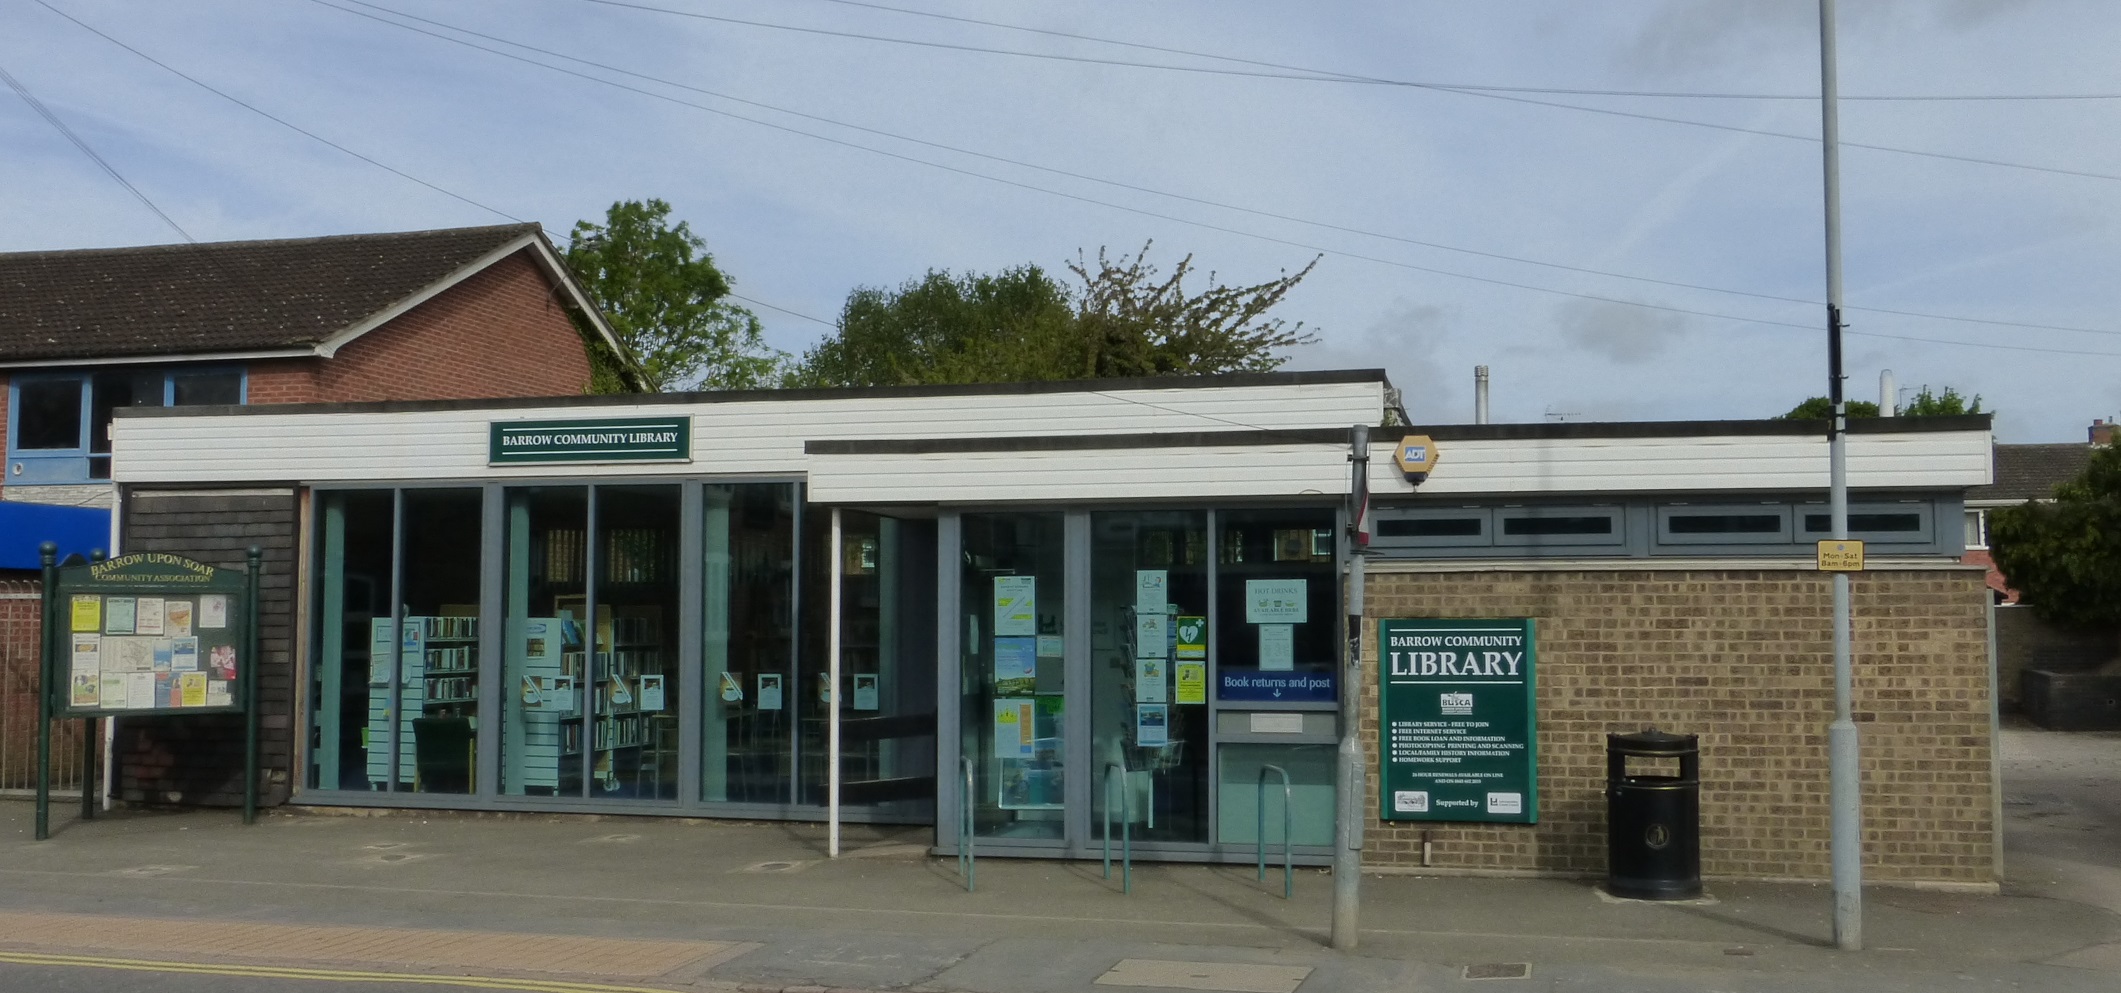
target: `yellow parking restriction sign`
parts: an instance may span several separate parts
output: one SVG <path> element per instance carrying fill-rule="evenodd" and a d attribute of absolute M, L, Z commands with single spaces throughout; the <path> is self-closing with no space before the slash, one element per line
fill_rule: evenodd
<path fill-rule="evenodd" d="M 1824 571 L 1855 572 L 1864 570 L 1864 543 L 1860 540 L 1822 540 L 1817 542 L 1817 569 Z"/>

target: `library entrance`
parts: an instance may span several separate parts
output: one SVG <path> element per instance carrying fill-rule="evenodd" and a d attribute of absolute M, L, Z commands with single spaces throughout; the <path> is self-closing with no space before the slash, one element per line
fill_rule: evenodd
<path fill-rule="evenodd" d="M 1261 767 L 1272 765 L 1291 774 L 1298 846 L 1330 844 L 1340 612 L 1335 511 L 1327 507 L 1224 510 L 1102 510 L 945 514 L 945 556 L 959 566 L 946 580 L 956 661 L 956 768 L 942 799 L 960 812 L 937 817 L 944 848 L 953 848 L 965 805 L 981 852 L 1096 857 L 1110 831 L 1116 846 L 1123 827 L 1138 852 L 1175 858 L 1252 857 Z M 1277 775 L 1269 808 L 1279 820 L 1282 790 Z"/>

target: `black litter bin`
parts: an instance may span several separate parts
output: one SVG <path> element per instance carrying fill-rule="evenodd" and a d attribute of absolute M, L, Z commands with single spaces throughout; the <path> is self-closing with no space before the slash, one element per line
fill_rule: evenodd
<path fill-rule="evenodd" d="M 1690 899 L 1701 895 L 1699 828 L 1699 737 L 1648 729 L 1635 734 L 1608 734 L 1608 890 L 1619 897 L 1654 900 Z M 1627 763 L 1630 758 L 1677 762 L 1677 774 L 1629 774 Z"/>

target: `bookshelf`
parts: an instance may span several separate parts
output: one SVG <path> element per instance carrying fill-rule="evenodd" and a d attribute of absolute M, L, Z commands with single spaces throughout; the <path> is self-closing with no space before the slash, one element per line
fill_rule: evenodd
<path fill-rule="evenodd" d="M 477 618 L 470 616 L 446 615 L 429 616 L 417 615 L 404 618 L 397 652 L 391 652 L 391 618 L 381 617 L 370 619 L 366 775 L 372 791 L 392 789 L 390 745 L 395 735 L 398 757 L 395 780 L 402 789 L 416 782 L 416 743 L 411 717 L 452 716 L 476 720 L 478 671 Z M 399 669 L 398 713 L 391 708 L 391 660 L 395 656 Z"/>

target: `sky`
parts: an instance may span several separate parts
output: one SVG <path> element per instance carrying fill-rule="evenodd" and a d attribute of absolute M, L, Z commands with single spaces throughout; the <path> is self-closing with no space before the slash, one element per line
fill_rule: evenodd
<path fill-rule="evenodd" d="M 1202 276 L 1247 285 L 1319 262 L 1275 313 L 1315 334 L 1285 368 L 1385 368 L 1417 424 L 1471 422 L 1474 366 L 1492 370 L 1492 421 L 1766 418 L 1826 389 L 1826 278 L 1817 0 L 1347 0 L 1328 4 L 1233 0 L 974 2 L 970 0 L 194 0 L 0 0 L 0 67 L 109 166 L 109 172 L 11 90 L 0 92 L 0 252 L 307 236 L 538 220 L 555 240 L 620 199 L 662 198 L 701 236 L 775 346 L 797 354 L 823 337 L 854 287 L 895 285 L 934 269 L 973 273 L 1143 250 L 1165 268 L 1189 254 Z M 1837 29 L 1847 387 L 1851 399 L 1874 399 L 1889 368 L 1905 395 L 1924 385 L 1980 395 L 2003 442 L 2074 441 L 2121 401 L 2121 5 L 2107 0 L 1842 0 Z"/>

